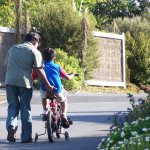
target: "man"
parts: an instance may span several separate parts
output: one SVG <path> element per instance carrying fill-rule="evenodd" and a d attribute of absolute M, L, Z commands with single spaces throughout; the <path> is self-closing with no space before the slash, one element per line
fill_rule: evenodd
<path fill-rule="evenodd" d="M 5 85 L 6 83 L 6 90 L 8 106 L 8 114 L 6 124 L 6 128 L 8 131 L 7 141 L 14 142 L 16 141 L 16 133 L 18 126 L 18 118 L 19 112 L 20 110 L 22 126 L 21 141 L 23 143 L 27 143 L 32 142 L 32 123 L 31 108 L 30 103 L 32 96 L 33 89 L 31 73 L 33 68 L 36 69 L 38 75 L 40 79 L 44 84 L 46 87 L 46 92 L 47 90 L 49 96 L 52 94 L 53 86 L 51 86 L 46 77 L 45 73 L 43 69 L 44 65 L 43 64 L 41 52 L 37 50 L 41 40 L 40 37 L 37 33 L 31 32 L 25 36 L 25 42 L 22 44 L 17 44 L 11 47 L 8 52 L 6 57 L 5 64 L 7 65 L 6 76 Z"/>

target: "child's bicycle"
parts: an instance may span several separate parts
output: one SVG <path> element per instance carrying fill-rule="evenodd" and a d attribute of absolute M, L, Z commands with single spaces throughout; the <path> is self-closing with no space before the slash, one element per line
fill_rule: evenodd
<path fill-rule="evenodd" d="M 65 138 L 68 142 L 69 138 L 69 136 L 68 132 L 62 133 L 63 123 L 62 119 L 61 118 L 61 112 L 60 105 L 55 101 L 55 97 L 52 97 L 47 99 L 51 100 L 50 101 L 50 105 L 49 110 L 47 115 L 47 119 L 43 122 L 45 122 L 45 132 L 43 134 L 39 134 L 38 136 L 37 132 L 35 135 L 35 142 L 37 141 L 39 136 L 43 135 L 47 134 L 45 133 L 47 132 L 49 142 L 54 142 L 55 136 L 55 134 L 57 138 L 58 138 L 62 137 L 59 135 L 64 134 Z M 69 119 L 71 118 L 67 118 L 68 124 L 69 126 L 73 124 L 73 122 Z M 41 114 L 41 115 L 43 119 L 43 114 Z"/>

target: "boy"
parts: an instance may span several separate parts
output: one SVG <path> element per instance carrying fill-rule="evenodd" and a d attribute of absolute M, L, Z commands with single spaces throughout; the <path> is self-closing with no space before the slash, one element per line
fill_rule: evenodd
<path fill-rule="evenodd" d="M 44 71 L 45 71 L 47 78 L 50 84 L 54 86 L 57 90 L 54 89 L 53 91 L 56 97 L 56 99 L 57 103 L 61 103 L 60 104 L 62 115 L 62 121 L 67 123 L 62 127 L 67 128 L 69 127 L 69 123 L 68 123 L 66 115 L 67 107 L 67 98 L 64 92 L 63 91 L 61 80 L 61 78 L 68 79 L 66 80 L 71 80 L 74 76 L 75 75 L 74 73 L 68 74 L 67 73 L 62 67 L 54 63 L 56 59 L 56 53 L 54 49 L 50 48 L 46 48 L 42 53 L 43 58 L 45 67 Z M 47 93 L 44 85 L 42 81 L 41 82 L 41 91 L 40 89 L 42 99 L 43 111 L 43 120 L 46 120 L 47 116 L 46 116 L 48 112 L 48 105 L 49 105 L 47 97 Z"/>

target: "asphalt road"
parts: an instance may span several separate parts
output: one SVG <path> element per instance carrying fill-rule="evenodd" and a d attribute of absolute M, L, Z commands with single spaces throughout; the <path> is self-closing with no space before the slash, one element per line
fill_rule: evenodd
<path fill-rule="evenodd" d="M 38 141 L 33 143 L 25 144 L 20 143 L 20 139 L 21 125 L 20 118 L 19 121 L 19 125 L 17 133 L 17 141 L 14 143 L 10 143 L 6 140 L 7 134 L 5 127 L 6 118 L 7 114 L 7 103 L 1 103 L 0 106 L 0 150 L 30 150 L 34 149 L 39 150 L 89 150 L 95 150 L 101 139 L 106 136 L 109 131 L 109 127 L 111 126 L 111 121 L 107 119 L 112 116 L 119 111 L 127 111 L 127 107 L 131 107 L 129 103 L 129 99 L 126 94 L 100 94 L 81 93 L 77 94 L 68 94 L 68 115 L 73 121 L 73 125 L 67 130 L 71 139 L 68 141 L 65 140 L 64 136 L 60 139 L 56 139 L 53 144 L 48 142 L 47 134 L 39 137 Z M 42 113 L 42 109 L 40 97 L 38 90 L 34 94 L 31 105 L 32 105 L 33 127 L 33 140 L 36 133 L 40 134 L 44 132 L 44 124 L 41 120 L 40 114 Z M 146 94 L 134 94 L 136 98 L 146 98 Z"/>

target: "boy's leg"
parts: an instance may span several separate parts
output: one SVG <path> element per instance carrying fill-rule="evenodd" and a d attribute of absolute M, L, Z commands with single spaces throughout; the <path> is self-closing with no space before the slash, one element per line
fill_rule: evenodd
<path fill-rule="evenodd" d="M 65 115 L 63 116 L 66 116 L 67 110 L 67 100 L 66 100 L 62 102 L 60 102 L 61 112 L 63 114 Z"/>
<path fill-rule="evenodd" d="M 67 99 L 66 95 L 62 92 L 63 93 L 55 93 L 56 97 L 57 104 L 58 103 L 60 103 L 61 111 L 62 115 L 63 113 L 66 118 L 67 108 Z"/>
<path fill-rule="evenodd" d="M 48 113 L 48 109 L 49 101 L 47 98 L 47 92 L 42 90 L 40 90 L 40 92 L 42 100 L 43 114 L 47 114 Z"/>
<path fill-rule="evenodd" d="M 42 102 L 43 110 L 43 114 L 47 114 L 48 112 L 48 110 L 49 100 L 45 98 L 42 98 Z"/>

